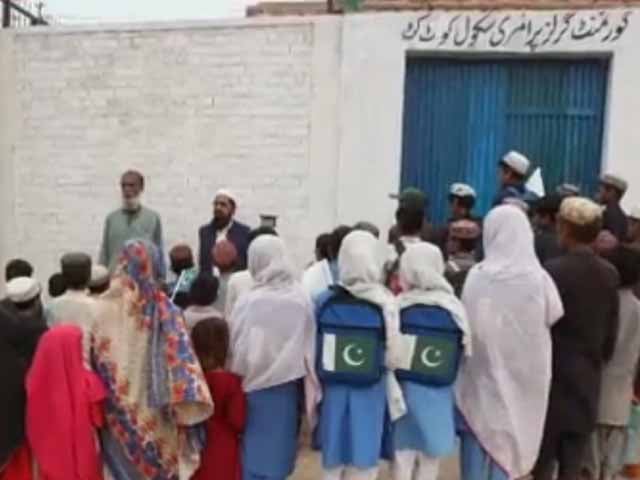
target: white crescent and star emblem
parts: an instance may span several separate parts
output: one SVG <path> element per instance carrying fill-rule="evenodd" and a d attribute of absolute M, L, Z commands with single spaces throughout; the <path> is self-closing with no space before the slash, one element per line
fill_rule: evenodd
<path fill-rule="evenodd" d="M 344 348 L 343 353 L 343 359 L 345 363 L 351 367 L 360 367 L 365 363 L 365 359 L 362 357 L 364 353 L 362 349 L 357 347 L 357 344 L 351 343 Z M 360 357 L 359 359 L 354 359 L 352 355 L 354 354 Z"/>
<path fill-rule="evenodd" d="M 442 352 L 439 350 L 432 346 L 427 346 L 423 351 L 420 358 L 422 363 L 428 368 L 436 368 L 443 364 L 442 356 Z M 430 354 L 433 350 L 433 354 L 430 358 Z"/>

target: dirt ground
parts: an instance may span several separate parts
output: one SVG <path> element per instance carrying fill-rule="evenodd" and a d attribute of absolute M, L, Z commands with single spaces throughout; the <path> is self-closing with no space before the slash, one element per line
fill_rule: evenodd
<path fill-rule="evenodd" d="M 299 456 L 296 470 L 294 474 L 291 478 L 293 480 L 322 480 L 322 476 L 318 452 L 313 452 L 309 449 L 305 447 Z M 455 480 L 459 478 L 457 460 L 456 458 L 450 458 L 443 462 L 440 473 L 440 480 Z M 389 474 L 388 467 L 386 464 L 381 470 L 378 480 L 390 480 L 391 476 Z"/>

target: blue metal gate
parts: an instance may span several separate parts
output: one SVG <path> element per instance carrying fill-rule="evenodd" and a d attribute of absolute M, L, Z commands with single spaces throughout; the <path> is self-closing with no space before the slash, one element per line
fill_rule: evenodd
<path fill-rule="evenodd" d="M 443 222 L 447 216 L 447 194 L 450 183 L 461 181 L 471 184 L 478 192 L 477 213 L 486 213 L 497 188 L 497 163 L 503 154 L 513 149 L 523 152 L 532 162 L 532 170 L 540 165 L 547 191 L 564 182 L 576 183 L 586 191 L 593 191 L 600 171 L 603 123 L 608 67 L 608 61 L 603 59 L 573 60 L 469 60 L 409 58 L 407 64 L 405 91 L 402 170 L 402 186 L 419 186 L 428 193 L 431 204 L 431 217 L 434 222 Z"/>

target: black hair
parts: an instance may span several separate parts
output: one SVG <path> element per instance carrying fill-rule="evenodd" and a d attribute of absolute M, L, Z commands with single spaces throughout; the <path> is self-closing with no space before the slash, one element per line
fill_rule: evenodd
<path fill-rule="evenodd" d="M 631 247 L 623 245 L 622 244 L 603 256 L 617 269 L 620 279 L 620 288 L 629 288 L 637 285 L 640 280 L 640 251 Z"/>
<path fill-rule="evenodd" d="M 203 370 L 208 371 L 218 368 L 224 368 L 229 352 L 229 329 L 226 321 L 221 318 L 211 317 L 199 321 L 192 330 L 191 337 L 194 350 L 201 364 Z"/>
<path fill-rule="evenodd" d="M 92 295 L 100 295 L 105 292 L 109 290 L 110 286 L 110 279 L 107 279 L 105 282 L 99 285 L 93 286 L 89 286 L 89 290 Z"/>
<path fill-rule="evenodd" d="M 180 244 L 175 246 L 170 250 L 169 255 L 171 266 L 171 270 L 178 276 L 185 270 L 193 268 L 194 264 L 193 253 L 188 245 Z"/>
<path fill-rule="evenodd" d="M 566 197 L 560 194 L 554 193 L 543 197 L 538 200 L 533 204 L 533 208 L 536 213 L 544 215 L 548 215 L 554 217 L 558 214 L 563 200 Z"/>
<path fill-rule="evenodd" d="M 331 239 L 329 251 L 330 255 L 330 260 L 337 260 L 342 243 L 344 239 L 347 235 L 353 231 L 352 227 L 346 225 L 342 225 L 337 227 L 332 231 L 331 235 Z"/>
<path fill-rule="evenodd" d="M 48 283 L 48 292 L 50 297 L 54 298 L 58 297 L 62 295 L 66 292 L 67 288 L 66 282 L 62 273 L 58 272 L 50 276 Z"/>
<path fill-rule="evenodd" d="M 144 189 L 145 183 L 145 178 L 142 173 L 136 170 L 128 170 L 122 174 L 121 179 L 121 180 L 126 176 L 135 176 L 137 179 L 142 189 Z"/>
<path fill-rule="evenodd" d="M 248 236 L 248 240 L 249 246 L 257 237 L 264 235 L 269 235 L 278 236 L 277 232 L 274 228 L 267 226 L 260 226 L 250 231 Z"/>
<path fill-rule="evenodd" d="M 380 231 L 378 227 L 372 223 L 365 221 L 360 221 L 354 225 L 353 229 L 359 231 L 363 231 L 371 233 L 374 237 L 379 238 L 380 234 Z"/>
<path fill-rule="evenodd" d="M 409 208 L 401 206 L 396 210 L 396 219 L 400 235 L 400 236 L 409 235 L 418 235 L 422 232 L 425 216 L 424 209 Z"/>
<path fill-rule="evenodd" d="M 597 238 L 602 229 L 603 222 L 601 218 L 591 223 L 583 225 L 578 225 L 570 222 L 564 219 L 561 216 L 559 217 L 561 224 L 565 225 L 568 230 L 570 236 L 576 241 L 582 244 L 589 245 L 593 243 Z"/>
<path fill-rule="evenodd" d="M 61 265 L 61 271 L 68 289 L 81 290 L 87 288 L 89 282 L 91 277 L 91 258 L 85 254 L 71 254 L 74 258 L 70 260 L 68 255 L 66 255 L 62 258 Z"/>
<path fill-rule="evenodd" d="M 499 164 L 500 168 L 501 168 L 506 171 L 510 172 L 513 177 L 520 182 L 524 181 L 525 177 L 525 175 L 518 172 L 508 165 L 502 161 Z"/>
<path fill-rule="evenodd" d="M 17 310 L 22 311 L 28 310 L 32 308 L 37 305 L 40 301 L 40 295 L 36 295 L 35 297 L 29 300 L 22 302 L 17 302 L 13 304 Z"/>
<path fill-rule="evenodd" d="M 461 196 L 450 194 L 449 197 L 449 201 L 452 205 L 454 201 L 462 207 L 470 211 L 474 208 L 476 201 L 475 197 L 468 195 Z"/>
<path fill-rule="evenodd" d="M 320 260 L 325 259 L 329 259 L 330 255 L 331 233 L 323 233 L 316 238 L 315 244 L 315 248 L 318 256 Z"/>
<path fill-rule="evenodd" d="M 191 285 L 189 293 L 190 305 L 207 306 L 213 304 L 217 299 L 219 287 L 219 280 L 211 274 L 207 272 L 200 272 Z"/>
<path fill-rule="evenodd" d="M 31 277 L 33 274 L 33 268 L 31 264 L 25 260 L 21 259 L 12 259 L 6 264 L 5 271 L 5 281 L 8 282 L 15 278 L 24 277 Z"/>

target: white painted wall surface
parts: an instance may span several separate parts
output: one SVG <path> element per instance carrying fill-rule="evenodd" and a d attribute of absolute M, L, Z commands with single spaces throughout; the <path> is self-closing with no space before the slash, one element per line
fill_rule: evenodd
<path fill-rule="evenodd" d="M 319 59 L 325 69 L 314 69 L 314 26 L 308 22 L 247 26 L 243 23 L 212 26 L 167 27 L 47 31 L 31 31 L 3 37 L 2 51 L 3 76 L 14 76 L 0 83 L 3 102 L 11 103 L 9 123 L 14 131 L 2 131 L 2 263 L 17 255 L 33 261 L 43 281 L 56 269 L 61 253 L 77 248 L 97 255 L 104 218 L 119 202 L 119 174 L 128 168 L 139 168 L 146 176 L 145 204 L 161 213 L 168 248 L 179 241 L 188 241 L 197 252 L 197 228 L 211 219 L 211 202 L 217 188 L 230 187 L 239 197 L 238 219 L 256 226 L 260 212 L 279 215 L 279 227 L 300 264 L 311 259 L 313 237 L 320 222 L 327 226 L 334 224 L 332 169 L 332 136 L 335 88 L 330 79 L 336 48 L 327 48 Z M 330 26 L 317 29 L 327 47 L 335 41 Z M 323 118 L 313 117 L 312 108 L 321 113 Z M 312 163 L 311 152 L 321 161 Z M 311 178 L 324 180 L 313 185 Z"/>
<path fill-rule="evenodd" d="M 168 247 L 185 239 L 195 248 L 197 227 L 210 219 L 212 193 L 222 185 L 236 190 L 240 198 L 239 219 L 256 225 L 259 212 L 279 214 L 279 228 L 301 266 L 311 257 L 314 235 L 344 221 L 370 220 L 385 228 L 392 224 L 394 205 L 387 195 L 399 188 L 405 55 L 608 55 L 612 57 L 605 130 L 604 165 L 628 178 L 631 185 L 625 204 L 640 202 L 640 169 L 635 158 L 640 149 L 640 65 L 636 46 L 640 43 L 640 10 L 632 10 L 623 33 L 615 42 L 602 41 L 607 31 L 598 27 L 599 12 L 582 11 L 571 19 L 571 29 L 592 28 L 594 34 L 577 41 L 566 35 L 533 51 L 527 42 L 556 15 L 562 21 L 573 12 L 496 12 L 506 29 L 523 20 L 529 26 L 495 48 L 490 43 L 498 27 L 456 47 L 453 36 L 441 41 L 449 26 L 479 25 L 483 12 L 435 12 L 418 26 L 421 30 L 409 39 L 422 13 L 385 13 L 316 18 L 268 18 L 212 23 L 155 24 L 46 30 L 40 29 L 0 33 L 0 156 L 2 164 L 0 183 L 0 262 L 17 255 L 33 260 L 42 280 L 55 270 L 61 253 L 72 248 L 97 253 L 104 216 L 118 204 L 118 176 L 124 169 L 135 166 L 147 174 L 146 204 L 162 213 Z M 627 10 L 610 10 L 606 28 L 619 26 Z"/>

